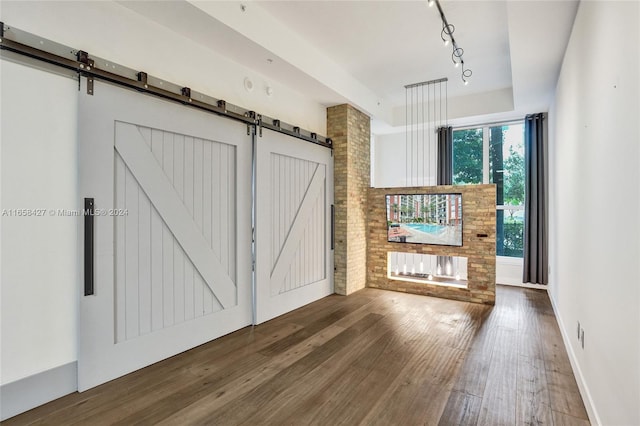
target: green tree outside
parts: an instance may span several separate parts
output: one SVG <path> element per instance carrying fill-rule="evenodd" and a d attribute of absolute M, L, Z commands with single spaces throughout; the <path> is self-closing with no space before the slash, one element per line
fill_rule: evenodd
<path fill-rule="evenodd" d="M 483 151 L 482 147 L 483 143 L 482 128 L 474 129 L 458 130 L 453 132 L 453 182 L 455 185 L 476 184 L 482 183 L 483 177 L 483 161 L 482 157 Z"/>
<path fill-rule="evenodd" d="M 504 163 L 505 184 L 504 193 L 504 200 L 506 205 L 520 205 L 524 204 L 524 183 L 524 159 L 523 155 L 516 151 L 513 146 L 509 146 L 509 155 Z"/>

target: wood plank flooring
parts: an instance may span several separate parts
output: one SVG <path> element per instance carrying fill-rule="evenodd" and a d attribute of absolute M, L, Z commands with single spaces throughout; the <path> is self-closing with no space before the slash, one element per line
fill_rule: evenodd
<path fill-rule="evenodd" d="M 69 395 L 3 422 L 6 426 L 34 424 L 63 425 L 360 425 L 589 425 L 587 417 L 546 291 L 498 286 L 496 307 L 366 288 L 348 297 L 331 296 L 256 327 L 249 327 L 83 393 Z"/>

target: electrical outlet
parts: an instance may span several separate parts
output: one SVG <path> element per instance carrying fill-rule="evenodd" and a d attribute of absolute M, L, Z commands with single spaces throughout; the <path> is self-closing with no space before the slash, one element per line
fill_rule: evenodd
<path fill-rule="evenodd" d="M 578 340 L 580 340 L 581 332 L 581 328 L 579 320 L 577 323 L 577 336 Z"/>
<path fill-rule="evenodd" d="M 584 329 L 583 330 L 582 328 L 580 337 L 581 345 L 582 349 L 584 349 Z"/>

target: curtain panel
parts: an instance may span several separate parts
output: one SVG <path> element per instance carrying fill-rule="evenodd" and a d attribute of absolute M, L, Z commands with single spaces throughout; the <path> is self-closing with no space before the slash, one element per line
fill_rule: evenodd
<path fill-rule="evenodd" d="M 548 284 L 548 205 L 546 165 L 546 153 L 547 135 L 546 116 L 542 113 L 527 115 L 525 119 L 525 204 L 524 237 L 524 259 L 523 282 L 527 283 Z"/>
<path fill-rule="evenodd" d="M 453 185 L 453 159 L 452 146 L 453 142 L 452 137 L 452 127 L 440 127 L 437 131 L 438 146 L 437 161 L 437 185 Z"/>
<path fill-rule="evenodd" d="M 453 185 L 453 159 L 452 146 L 453 142 L 452 137 L 452 127 L 440 127 L 437 131 L 438 150 L 437 155 L 437 185 Z M 437 256 L 436 261 L 438 266 L 444 271 L 447 263 L 452 264 L 453 260 L 452 256 Z"/>

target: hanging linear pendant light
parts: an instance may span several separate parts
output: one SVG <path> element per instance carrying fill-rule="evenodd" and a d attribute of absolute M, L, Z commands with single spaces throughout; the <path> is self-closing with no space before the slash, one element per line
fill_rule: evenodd
<path fill-rule="evenodd" d="M 406 175 L 405 186 L 430 186 L 436 184 L 437 132 L 438 127 L 448 125 L 448 78 L 439 79 L 405 85 L 405 167 Z"/>
<path fill-rule="evenodd" d="M 445 46 L 452 45 L 452 51 L 451 58 L 454 65 L 457 68 L 461 67 L 461 78 L 465 85 L 469 84 L 469 79 L 472 75 L 472 70 L 466 67 L 463 59 L 464 49 L 459 46 L 453 35 L 455 31 L 455 26 L 449 23 L 438 0 L 429 0 L 428 3 L 430 7 L 436 4 L 442 23 L 441 38 Z"/>

